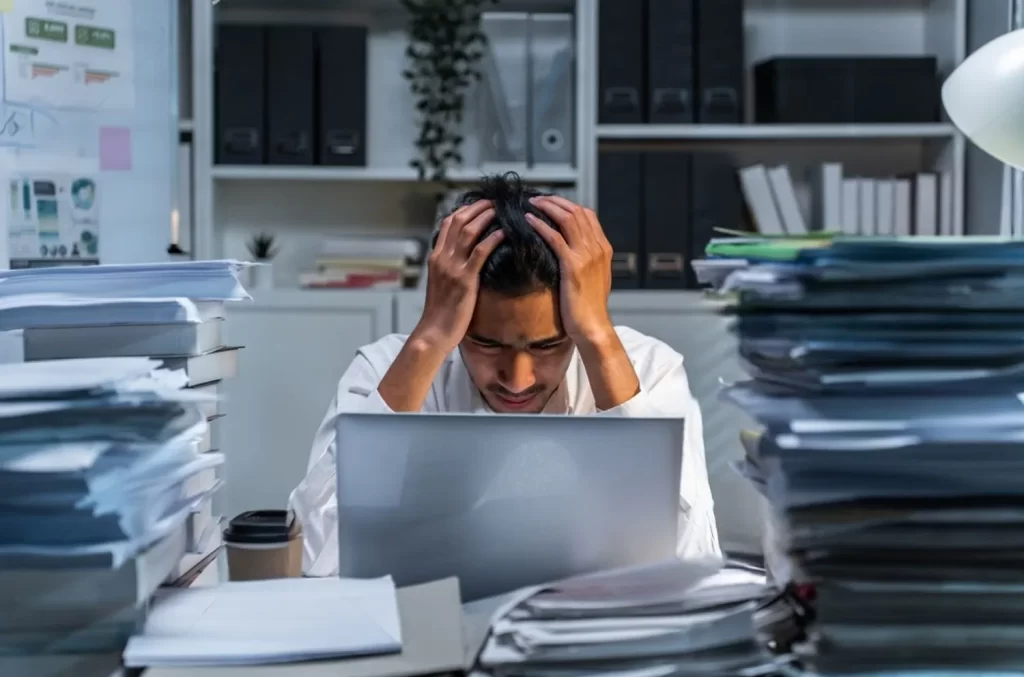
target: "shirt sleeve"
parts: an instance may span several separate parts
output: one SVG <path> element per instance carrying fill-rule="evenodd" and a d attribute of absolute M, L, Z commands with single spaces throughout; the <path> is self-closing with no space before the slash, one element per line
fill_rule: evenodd
<path fill-rule="evenodd" d="M 706 466 L 702 418 L 699 404 L 690 391 L 682 357 L 667 346 L 659 346 L 648 358 L 634 363 L 641 386 L 640 392 L 631 399 L 614 408 L 598 413 L 605 416 L 646 417 L 681 417 L 685 419 L 680 497 L 680 520 L 677 553 L 680 557 L 697 558 L 721 555 L 713 502 Z"/>
<path fill-rule="evenodd" d="M 311 449 L 306 476 L 291 493 L 289 504 L 302 525 L 304 542 L 303 559 L 303 571 L 305 575 L 322 577 L 338 575 L 336 451 L 335 422 L 338 414 L 355 412 L 376 413 L 392 413 L 391 409 L 376 389 L 391 362 L 391 358 L 378 359 L 379 348 L 374 344 L 360 350 L 340 380 L 335 398 L 331 402 L 323 420 L 318 429 Z M 432 390 L 423 409 L 436 408 Z"/>

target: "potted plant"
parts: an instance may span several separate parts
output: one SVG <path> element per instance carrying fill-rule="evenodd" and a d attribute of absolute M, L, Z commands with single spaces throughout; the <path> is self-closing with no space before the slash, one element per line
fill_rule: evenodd
<path fill-rule="evenodd" d="M 273 270 L 271 263 L 279 250 L 274 236 L 262 232 L 251 237 L 247 243 L 247 248 L 253 262 L 257 264 L 251 268 L 250 285 L 256 289 L 268 289 L 273 287 Z"/>
<path fill-rule="evenodd" d="M 419 179 L 447 183 L 447 169 L 462 164 L 462 126 L 466 97 L 472 84 L 481 78 L 479 63 L 483 56 L 487 38 L 480 30 L 481 7 L 489 0 L 401 0 L 408 14 L 409 45 L 406 51 L 408 64 L 403 73 L 415 98 L 419 129 L 416 141 L 416 156 L 409 164 L 418 171 Z"/>

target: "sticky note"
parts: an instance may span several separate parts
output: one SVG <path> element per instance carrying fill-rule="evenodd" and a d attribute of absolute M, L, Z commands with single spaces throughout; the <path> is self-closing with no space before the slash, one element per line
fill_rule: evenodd
<path fill-rule="evenodd" d="M 99 151 L 100 171 L 128 171 L 132 169 L 132 149 L 131 130 L 123 127 L 100 127 Z"/>
<path fill-rule="evenodd" d="M 8 12 L 12 12 L 14 9 L 14 0 L 0 0 L 0 13 Z"/>

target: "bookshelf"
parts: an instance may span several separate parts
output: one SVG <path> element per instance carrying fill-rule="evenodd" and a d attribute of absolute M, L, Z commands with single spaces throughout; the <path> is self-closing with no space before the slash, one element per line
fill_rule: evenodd
<path fill-rule="evenodd" d="M 214 3 L 204 0 L 180 0 L 182 33 L 181 131 L 192 143 L 193 254 L 199 258 L 244 255 L 243 241 L 251 231 L 279 233 L 286 248 L 290 238 L 323 233 L 326 223 L 342 232 L 419 234 L 430 228 L 433 215 L 426 197 L 438 188 L 420 181 L 409 166 L 415 125 L 410 96 L 401 74 L 406 43 L 398 0 L 299 0 L 289 3 L 270 0 L 236 0 Z M 280 23 L 363 23 L 369 26 L 368 59 L 368 161 L 366 167 L 219 166 L 213 163 L 214 133 L 213 44 L 216 24 L 233 22 Z M 531 183 L 573 189 L 578 200 L 592 206 L 596 201 L 598 148 L 622 146 L 720 148 L 734 155 L 737 164 L 753 161 L 794 165 L 794 173 L 823 161 L 840 161 L 862 175 L 883 175 L 888 171 L 928 170 L 953 174 L 956 232 L 963 230 L 965 141 L 950 124 L 808 125 L 598 125 L 596 120 L 597 18 L 600 0 L 498 0 L 495 9 L 521 11 L 574 11 L 576 18 L 576 167 L 523 169 L 515 167 L 464 167 L 451 173 L 453 183 L 470 183 L 484 173 L 516 168 Z M 944 75 L 965 57 L 966 0 L 745 0 L 746 65 L 774 56 L 822 53 L 883 55 L 935 54 Z M 386 205 L 376 215 L 349 201 L 374 200 Z"/>

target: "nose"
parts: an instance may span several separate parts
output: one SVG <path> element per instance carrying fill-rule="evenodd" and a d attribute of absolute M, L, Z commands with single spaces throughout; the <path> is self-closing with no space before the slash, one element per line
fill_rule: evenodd
<path fill-rule="evenodd" d="M 513 393 L 520 393 L 532 387 L 536 382 L 533 360 L 528 352 L 518 352 L 513 353 L 502 366 L 499 372 L 500 381 L 503 388 Z"/>

